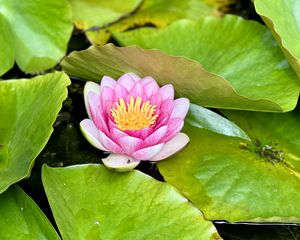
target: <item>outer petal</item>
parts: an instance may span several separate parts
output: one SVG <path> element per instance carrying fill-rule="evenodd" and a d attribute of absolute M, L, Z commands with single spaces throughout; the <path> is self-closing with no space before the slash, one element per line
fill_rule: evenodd
<path fill-rule="evenodd" d="M 144 140 L 144 144 L 147 146 L 155 145 L 159 143 L 160 141 L 165 135 L 167 131 L 167 126 L 164 126 L 158 129 L 150 135 Z"/>
<path fill-rule="evenodd" d="M 179 133 L 182 129 L 184 125 L 184 121 L 183 120 L 179 118 L 174 118 L 176 119 L 170 119 L 167 125 L 168 127 L 168 128 L 167 132 L 165 136 L 162 140 L 162 142 L 168 142 L 170 140 Z"/>
<path fill-rule="evenodd" d="M 116 153 L 121 153 L 122 155 L 123 151 L 122 148 L 120 146 L 107 136 L 100 130 L 99 131 L 99 140 L 102 145 L 107 149 L 108 149 L 108 151 Z"/>
<path fill-rule="evenodd" d="M 142 146 L 143 142 L 141 139 L 129 136 L 125 136 L 125 137 L 120 138 L 117 142 L 119 146 L 120 146 L 125 154 L 130 155 Z"/>
<path fill-rule="evenodd" d="M 123 75 L 122 75 L 118 80 L 117 82 L 123 86 L 127 91 L 131 91 L 132 87 L 133 88 L 137 81 L 139 81 L 141 78 L 135 74 L 133 73 L 127 73 Z"/>
<path fill-rule="evenodd" d="M 159 89 L 159 92 L 162 98 L 162 100 L 170 99 L 173 100 L 174 98 L 174 90 L 173 85 L 169 84 L 165 85 Z"/>
<path fill-rule="evenodd" d="M 111 129 L 110 127 L 110 135 L 113 140 L 117 142 L 120 138 L 128 136 L 126 133 L 120 130 L 116 127 L 112 127 Z"/>
<path fill-rule="evenodd" d="M 107 168 L 112 169 L 118 172 L 126 172 L 131 170 L 135 168 L 140 162 L 141 161 L 137 161 L 132 158 L 125 155 L 116 154 L 112 153 L 106 158 L 102 159 L 103 164 L 107 167 Z"/>
<path fill-rule="evenodd" d="M 141 149 L 133 153 L 132 156 L 136 159 L 140 160 L 144 160 L 146 161 L 151 159 L 160 152 L 165 144 L 161 143 L 153 146 Z"/>
<path fill-rule="evenodd" d="M 99 131 L 91 119 L 85 119 L 80 122 L 80 128 L 84 136 L 91 145 L 99 149 L 105 151 L 109 151 L 100 143 L 99 138 Z"/>
<path fill-rule="evenodd" d="M 108 132 L 107 124 L 104 119 L 102 114 L 101 111 L 100 97 L 93 92 L 89 92 L 88 97 L 88 102 L 91 118 L 95 124 L 97 128 L 103 131 L 107 134 Z"/>
<path fill-rule="evenodd" d="M 90 111 L 89 109 L 88 96 L 89 92 L 93 92 L 97 95 L 100 96 L 100 85 L 94 82 L 89 81 L 85 84 L 83 93 L 84 95 L 84 101 L 86 110 L 89 117 L 90 119 L 91 117 Z"/>
<path fill-rule="evenodd" d="M 186 98 L 179 98 L 174 101 L 174 105 L 170 119 L 171 118 L 179 118 L 184 119 L 189 109 L 189 100 Z"/>
<path fill-rule="evenodd" d="M 101 81 L 100 87 L 101 91 L 101 93 L 104 87 L 108 87 L 112 89 L 114 89 L 115 85 L 116 85 L 116 81 L 112 78 L 107 76 L 104 76 Z"/>
<path fill-rule="evenodd" d="M 186 134 L 182 133 L 178 133 L 177 135 L 164 145 L 163 149 L 155 156 L 151 159 L 149 160 L 154 161 L 159 161 L 165 159 L 181 150 L 182 148 L 186 146 L 189 141 L 189 137 Z"/>

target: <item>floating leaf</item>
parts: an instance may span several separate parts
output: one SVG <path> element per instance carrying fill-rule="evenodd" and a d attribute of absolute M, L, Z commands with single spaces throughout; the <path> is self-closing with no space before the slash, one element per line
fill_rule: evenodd
<path fill-rule="evenodd" d="M 18 186 L 11 186 L 6 192 L 0 195 L 0 239 L 11 240 L 21 239 L 24 240 L 30 240 L 34 239 L 45 240 L 51 239 L 52 240 L 58 240 L 60 239 L 58 235 L 51 224 L 45 216 L 31 198 L 24 193 Z"/>
<path fill-rule="evenodd" d="M 264 21 L 272 32 L 277 41 L 281 46 L 283 51 L 296 72 L 300 77 L 300 48 L 299 44 L 300 38 L 300 17 L 299 13 L 300 9 L 300 1 L 298 0 L 255 0 L 254 3 L 256 11 L 260 14 Z"/>
<path fill-rule="evenodd" d="M 252 139 L 252 142 L 244 139 L 217 134 L 205 129 L 200 129 L 186 124 L 184 131 L 190 138 L 190 144 L 182 151 L 173 157 L 158 164 L 159 170 L 167 182 L 175 186 L 191 200 L 193 204 L 203 211 L 205 218 L 211 220 L 226 220 L 231 222 L 242 221 L 294 222 L 300 222 L 300 207 L 298 203 L 300 199 L 300 163 L 300 140 L 299 135 L 300 131 L 298 122 L 299 116 L 298 112 L 282 114 L 224 111 L 226 115 L 239 120 L 235 122 L 240 125 Z M 294 129 L 290 134 L 289 129 Z M 199 120 L 203 117 L 198 115 Z"/>
<path fill-rule="evenodd" d="M 118 173 L 107 170 L 103 165 L 90 164 L 88 165 L 76 165 L 71 167 L 61 168 L 51 168 L 44 166 L 42 171 L 43 181 L 47 196 L 54 214 L 57 223 L 64 240 L 75 239 L 130 239 L 217 239 L 218 235 L 212 223 L 204 220 L 200 211 L 193 207 L 190 203 L 171 186 L 165 183 L 161 183 L 146 175 L 136 170 L 128 173 Z"/>
<path fill-rule="evenodd" d="M 269 30 L 265 27 L 256 22 L 245 20 L 239 17 L 227 15 L 224 19 L 207 17 L 197 22 L 184 20 L 176 22 L 160 30 L 146 28 L 115 34 L 116 38 L 121 45 L 130 45 L 135 44 L 144 48 L 155 48 L 161 50 L 166 53 L 176 56 L 185 56 L 201 63 L 204 68 L 210 72 L 223 77 L 223 81 L 228 81 L 238 94 L 254 100 L 263 99 L 268 100 L 278 105 L 281 110 L 277 109 L 262 108 L 259 106 L 252 106 L 252 110 L 277 111 L 288 111 L 293 109 L 297 103 L 299 92 L 299 85 L 296 75 L 289 65 Z M 232 101 L 232 108 L 251 110 L 243 105 Z M 219 84 L 215 82 L 216 87 Z"/>
<path fill-rule="evenodd" d="M 167 25 L 176 20 L 181 19 L 198 19 L 203 16 L 211 15 L 214 13 L 214 9 L 202 0 L 187 0 L 183 1 L 173 0 L 144 0 L 135 12 L 106 27 L 98 29 L 89 29 L 85 32 L 92 43 L 102 45 L 106 43 L 111 36 L 111 32 L 122 32 L 127 30 L 131 28 L 149 25 L 156 27 L 162 27 Z M 95 21 L 98 19 L 94 17 Z"/>
<path fill-rule="evenodd" d="M 68 77 L 63 72 L 57 72 L 47 75 L 35 77 L 31 79 L 20 79 L 4 81 L 0 81 L 0 161 L 0 193 L 6 190 L 12 184 L 29 175 L 35 158 L 45 146 L 52 132 L 52 126 L 61 107 L 63 101 L 67 95 L 67 86 L 70 82 Z"/>
<path fill-rule="evenodd" d="M 236 109 L 242 109 L 266 111 L 285 111 L 293 107 L 297 100 L 298 96 L 298 82 L 291 79 L 284 75 L 291 75 L 296 77 L 291 70 L 281 71 L 282 75 L 282 79 L 276 79 L 282 84 L 271 85 L 266 84 L 265 87 L 254 87 L 250 92 L 257 96 L 256 100 L 247 97 L 246 87 L 242 83 L 240 87 L 245 96 L 238 94 L 229 83 L 228 81 L 218 75 L 207 72 L 198 62 L 182 57 L 176 57 L 167 55 L 157 50 L 147 50 L 136 47 L 116 47 L 110 43 L 104 46 L 93 46 L 86 50 L 78 52 L 74 51 L 63 60 L 62 67 L 69 75 L 91 81 L 99 82 L 103 75 L 107 75 L 116 78 L 127 72 L 133 72 L 141 76 L 153 76 L 161 85 L 172 83 L 176 91 L 178 97 L 188 97 L 192 102 L 203 106 L 212 107 Z M 275 91 L 279 85 L 281 86 L 285 84 L 285 90 Z M 267 94 L 272 100 L 264 98 Z M 269 88 L 274 90 L 271 95 Z M 250 75 L 255 75 L 252 71 Z M 249 87 L 253 84 L 249 83 Z M 274 96 L 278 96 L 276 100 Z"/>
<path fill-rule="evenodd" d="M 109 1 L 105 0 L 68 0 L 72 8 L 73 15 L 73 19 L 74 23 L 77 28 L 85 30 L 91 28 L 100 28 L 128 14 L 137 8 L 142 1 L 140 0 L 128 0 L 122 3 L 118 0 L 113 0 Z"/>
<path fill-rule="evenodd" d="M 65 55 L 67 44 L 71 34 L 72 29 L 71 14 L 71 10 L 68 4 L 65 0 L 54 0 L 50 2 L 46 0 L 34 1 L 20 1 L 0 0 L 0 27 L 1 31 L 0 42 L 0 56 L 1 60 L 0 69 L 0 76 L 6 72 L 12 67 L 15 59 L 20 68 L 25 72 L 39 72 L 53 67 Z"/>

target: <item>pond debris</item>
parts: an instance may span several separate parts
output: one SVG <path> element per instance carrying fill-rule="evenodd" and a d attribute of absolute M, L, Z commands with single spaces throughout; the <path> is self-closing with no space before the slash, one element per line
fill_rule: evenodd
<path fill-rule="evenodd" d="M 270 144 L 263 145 L 258 139 L 254 140 L 254 144 L 251 146 L 247 145 L 247 144 L 242 142 L 239 144 L 239 148 L 243 149 L 248 150 L 259 155 L 259 157 L 264 159 L 274 164 L 279 163 L 285 162 L 284 159 L 284 151 L 282 150 L 278 150 L 275 146 L 279 145 L 276 143 L 275 142 L 274 146 Z"/>

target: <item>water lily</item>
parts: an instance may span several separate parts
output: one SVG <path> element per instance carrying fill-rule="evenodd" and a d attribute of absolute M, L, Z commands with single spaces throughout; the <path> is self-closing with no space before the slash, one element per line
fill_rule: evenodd
<path fill-rule="evenodd" d="M 181 98 L 174 100 L 174 91 L 173 86 L 169 84 L 159 87 L 156 81 L 151 77 L 140 78 L 136 74 L 128 73 L 121 76 L 117 81 L 110 77 L 106 76 L 103 77 L 100 85 L 93 82 L 87 82 L 84 89 L 84 96 L 85 104 L 89 119 L 85 119 L 80 123 L 80 127 L 87 140 L 95 147 L 101 150 L 112 153 L 108 157 L 102 160 L 107 167 L 121 171 L 126 171 L 132 169 L 138 165 L 140 161 L 160 161 L 174 154 L 184 147 L 189 141 L 188 135 L 180 132 L 184 124 L 184 119 L 189 108 L 189 100 L 186 98 Z"/>

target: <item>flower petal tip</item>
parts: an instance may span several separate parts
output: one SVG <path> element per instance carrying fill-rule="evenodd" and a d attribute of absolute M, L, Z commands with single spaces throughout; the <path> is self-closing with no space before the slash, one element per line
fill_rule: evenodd
<path fill-rule="evenodd" d="M 149 161 L 159 161 L 165 159 L 178 152 L 188 144 L 190 140 L 188 136 L 186 134 L 182 133 L 178 133 L 176 136 L 166 143 L 162 150 Z"/>
<path fill-rule="evenodd" d="M 132 158 L 128 156 L 124 155 L 117 154 L 111 153 L 107 158 L 103 158 L 102 161 L 105 166 L 109 169 L 113 170 L 117 172 L 127 172 L 133 170 L 140 162 L 141 161 L 136 161 Z"/>
<path fill-rule="evenodd" d="M 89 92 L 93 92 L 98 95 L 100 95 L 100 85 L 94 82 L 88 81 L 87 83 L 86 81 L 86 85 L 85 83 L 83 94 L 84 92 L 84 101 L 86 110 L 89 117 L 90 119 L 91 117 L 90 111 L 89 109 L 88 98 L 88 94 Z"/>
<path fill-rule="evenodd" d="M 80 122 L 80 129 L 82 133 L 88 142 L 93 146 L 103 151 L 108 151 L 99 141 L 99 131 L 91 119 L 85 119 Z"/>

